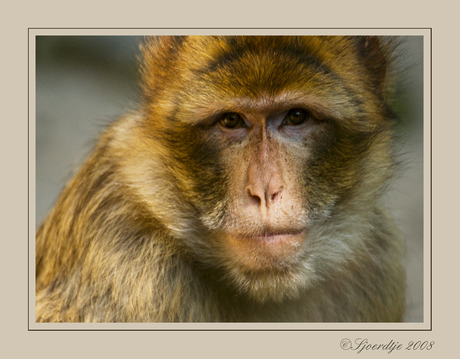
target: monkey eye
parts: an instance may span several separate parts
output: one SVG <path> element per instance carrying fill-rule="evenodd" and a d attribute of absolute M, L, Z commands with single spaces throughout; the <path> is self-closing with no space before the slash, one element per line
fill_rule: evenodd
<path fill-rule="evenodd" d="M 245 123 L 241 116 L 237 113 L 224 113 L 224 114 L 220 116 L 219 123 L 226 128 L 230 129 L 234 129 L 240 127 L 245 127 Z"/>
<path fill-rule="evenodd" d="M 284 119 L 283 124 L 288 125 L 295 125 L 293 126 L 299 125 L 309 120 L 310 118 L 310 114 L 307 110 L 295 108 L 290 110 L 289 111 L 286 115 Z"/>

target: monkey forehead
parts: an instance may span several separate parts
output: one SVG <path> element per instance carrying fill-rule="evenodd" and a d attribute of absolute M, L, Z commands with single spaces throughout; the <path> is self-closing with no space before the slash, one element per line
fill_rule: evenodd
<path fill-rule="evenodd" d="M 176 75 L 182 80 L 178 84 L 182 89 L 182 93 L 199 100 L 219 101 L 231 96 L 258 99 L 263 97 L 268 101 L 274 97 L 282 98 L 285 93 L 296 93 L 309 94 L 314 98 L 328 97 L 328 103 L 352 103 L 356 106 L 361 101 L 356 98 L 362 96 L 365 75 L 353 49 L 353 43 L 349 38 L 339 37 L 317 37 L 305 36 L 301 37 L 269 36 L 237 36 L 235 37 L 193 37 L 184 43 L 183 61 L 189 61 L 186 66 L 180 60 Z"/>
<path fill-rule="evenodd" d="M 261 93 L 276 94 L 288 88 L 301 88 L 309 85 L 320 84 L 324 87 L 332 84 L 338 75 L 330 70 L 314 53 L 298 49 L 264 47 L 257 49 L 249 47 L 234 48 L 230 46 L 225 50 L 220 51 L 212 58 L 206 58 L 195 67 L 192 67 L 190 73 L 185 75 L 184 79 L 189 79 L 201 88 L 214 88 L 225 89 L 226 93 L 243 95 L 249 97 L 259 97 Z"/>
<path fill-rule="evenodd" d="M 305 64 L 317 71 L 327 72 L 329 67 L 339 61 L 341 67 L 345 67 L 357 60 L 353 38 L 336 36 L 190 36 L 182 43 L 183 47 L 181 52 L 189 63 L 194 63 L 205 72 L 211 72 L 229 65 L 236 64 L 251 65 L 255 66 L 262 65 L 279 64 L 285 62 L 290 63 Z"/>
<path fill-rule="evenodd" d="M 229 92 L 237 92 L 246 96 L 256 95 L 260 91 L 267 91 L 274 93 L 283 88 L 302 87 L 313 78 L 309 85 L 314 85 L 319 83 L 323 86 L 334 85 L 341 77 L 340 73 L 351 64 L 356 63 L 356 57 L 352 48 L 352 38 L 340 37 L 287 36 L 189 36 L 187 37 L 172 37 L 153 40 L 143 48 L 143 72 L 146 79 L 148 90 L 170 90 L 176 92 L 182 88 L 198 90 L 213 87 L 224 88 Z M 351 76 L 344 76 L 349 80 Z"/>

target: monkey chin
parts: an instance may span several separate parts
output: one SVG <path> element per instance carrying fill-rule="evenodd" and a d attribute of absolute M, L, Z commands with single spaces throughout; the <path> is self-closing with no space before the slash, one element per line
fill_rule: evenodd
<path fill-rule="evenodd" d="M 273 301 L 279 302 L 287 298 L 297 298 L 302 289 L 307 287 L 308 283 L 312 277 L 312 273 L 306 264 L 304 245 L 307 235 L 305 230 L 295 230 L 291 231 L 275 231 L 252 234 L 227 234 L 227 240 L 228 250 L 233 262 L 229 265 L 231 278 L 240 292 L 259 302 Z"/>

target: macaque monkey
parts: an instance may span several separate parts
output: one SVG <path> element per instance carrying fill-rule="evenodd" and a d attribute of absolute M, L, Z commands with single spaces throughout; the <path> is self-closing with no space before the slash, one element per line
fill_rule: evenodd
<path fill-rule="evenodd" d="M 403 320 L 405 284 L 402 243 L 397 229 L 378 202 L 395 168 L 393 142 L 396 117 L 390 106 L 395 40 L 370 36 L 343 37 L 333 36 L 180 36 L 149 38 L 142 43 L 142 89 L 138 109 L 113 123 L 101 136 L 92 153 L 60 195 L 52 211 L 36 233 L 36 322 L 394 322 Z"/>

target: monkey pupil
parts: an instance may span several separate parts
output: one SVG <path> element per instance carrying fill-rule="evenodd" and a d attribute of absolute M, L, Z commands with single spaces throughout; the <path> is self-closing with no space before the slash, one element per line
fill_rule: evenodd
<path fill-rule="evenodd" d="M 308 117 L 308 113 L 304 110 L 300 109 L 293 109 L 289 111 L 288 116 L 287 116 L 289 121 L 294 125 L 298 125 L 306 121 Z"/>
<path fill-rule="evenodd" d="M 239 114 L 233 113 L 227 113 L 229 114 L 225 114 L 222 119 L 221 122 L 225 127 L 230 128 L 236 128 L 241 122 L 241 118 Z"/>

